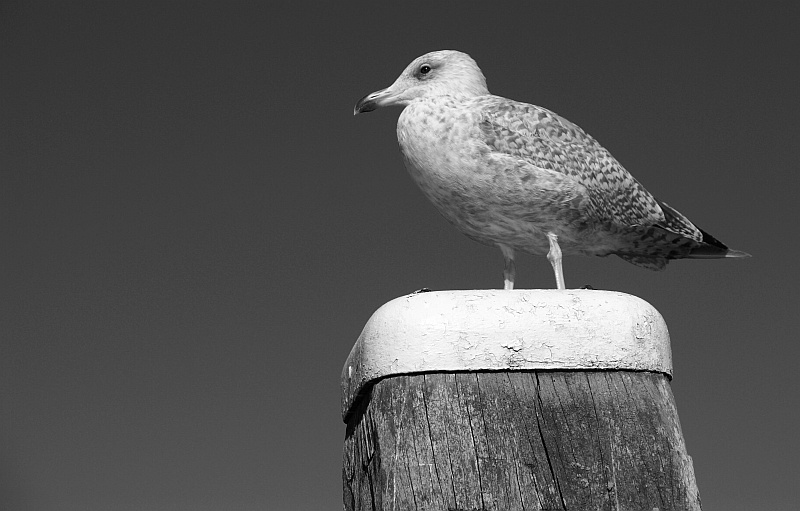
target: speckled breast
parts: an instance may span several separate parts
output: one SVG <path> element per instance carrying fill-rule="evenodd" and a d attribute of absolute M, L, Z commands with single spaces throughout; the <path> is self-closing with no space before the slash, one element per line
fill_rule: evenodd
<path fill-rule="evenodd" d="M 423 101 L 413 103 L 404 109 L 398 121 L 398 140 L 407 170 L 425 195 L 437 208 L 440 213 L 464 233 L 482 243 L 495 244 L 491 226 L 497 222 L 492 206 L 497 192 L 490 187 L 491 178 L 480 163 L 485 157 L 488 149 L 477 142 L 473 131 L 477 125 L 474 112 L 470 112 L 448 101 Z"/>

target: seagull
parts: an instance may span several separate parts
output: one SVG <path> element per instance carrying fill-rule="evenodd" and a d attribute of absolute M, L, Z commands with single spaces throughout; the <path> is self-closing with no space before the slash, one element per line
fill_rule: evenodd
<path fill-rule="evenodd" d="M 546 256 L 553 267 L 557 289 L 565 289 L 562 255 L 615 255 L 633 264 L 654 270 L 663 270 L 670 259 L 691 258 L 749 258 L 747 253 L 730 249 L 670 206 L 654 197 L 603 147 L 579 127 L 548 109 L 490 94 L 483 74 L 470 55 L 452 50 L 430 52 L 412 61 L 390 87 L 366 95 L 355 104 L 354 115 L 393 105 L 404 107 L 397 122 L 397 137 L 406 168 L 417 185 L 440 213 L 466 236 L 482 244 L 499 247 L 504 257 L 504 289 L 513 289 L 515 277 L 514 251 Z"/>

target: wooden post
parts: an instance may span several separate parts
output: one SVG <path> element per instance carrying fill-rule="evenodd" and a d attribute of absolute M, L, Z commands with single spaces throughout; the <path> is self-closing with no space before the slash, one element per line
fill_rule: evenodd
<path fill-rule="evenodd" d="M 672 371 L 668 332 L 660 314 L 646 302 L 626 294 L 593 290 L 433 291 L 401 297 L 384 305 L 369 320 L 345 364 L 342 377 L 344 421 L 347 425 L 343 457 L 344 510 L 411 510 L 471 511 L 476 510 L 700 510 L 700 502 L 691 460 L 687 454 L 669 382 Z"/>

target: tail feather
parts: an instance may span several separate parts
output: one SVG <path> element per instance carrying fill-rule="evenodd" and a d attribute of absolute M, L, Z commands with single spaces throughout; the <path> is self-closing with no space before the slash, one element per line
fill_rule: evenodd
<path fill-rule="evenodd" d="M 697 245 L 689 250 L 688 254 L 683 257 L 690 258 L 735 258 L 750 257 L 749 253 L 730 249 L 723 243 L 705 231 L 695 225 L 679 212 L 664 202 L 658 201 L 665 215 L 665 228 L 670 231 L 696 241 Z M 700 236 L 696 236 L 699 231 Z"/>
<path fill-rule="evenodd" d="M 631 254 L 615 254 L 619 257 L 629 263 L 655 271 L 661 271 L 665 269 L 668 262 L 668 259 L 661 257 L 653 257 L 639 256 Z"/>
<path fill-rule="evenodd" d="M 700 245 L 692 249 L 686 257 L 689 258 L 738 258 L 751 257 L 751 255 L 745 252 L 728 248 L 727 246 L 703 230 L 699 229 L 703 237 Z"/>
<path fill-rule="evenodd" d="M 631 237 L 630 242 L 626 249 L 612 252 L 629 263 L 656 271 L 664 269 L 669 260 L 686 258 L 697 259 L 742 258 L 751 257 L 749 253 L 731 249 L 714 237 L 693 224 L 689 224 L 695 230 L 693 237 L 686 234 L 692 234 L 686 226 L 675 221 L 676 215 L 670 214 L 668 220 L 672 228 L 657 224 L 649 227 L 644 231 L 634 228 L 628 233 Z"/>
<path fill-rule="evenodd" d="M 751 257 L 748 253 L 731 249 L 713 236 L 699 228 L 678 211 L 663 202 L 658 201 L 665 217 L 661 222 L 647 226 L 635 225 L 618 230 L 617 234 L 621 242 L 618 250 L 611 252 L 629 263 L 653 270 L 663 270 L 670 259 L 688 258 L 699 259 L 738 258 Z"/>
<path fill-rule="evenodd" d="M 684 257 L 692 259 L 705 259 L 728 258 L 745 258 L 752 257 L 751 254 L 742 251 L 730 249 L 722 251 L 715 249 L 711 250 L 705 246 L 701 246 L 695 249 L 694 249 L 687 255 Z"/>
<path fill-rule="evenodd" d="M 726 258 L 742 258 L 753 257 L 749 253 L 742 251 L 730 249 L 725 255 Z"/>

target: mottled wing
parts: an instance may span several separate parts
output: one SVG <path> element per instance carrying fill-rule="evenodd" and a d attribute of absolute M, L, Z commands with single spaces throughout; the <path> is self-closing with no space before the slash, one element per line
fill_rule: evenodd
<path fill-rule="evenodd" d="M 494 151 L 519 158 L 536 167 L 556 171 L 572 177 L 587 190 L 588 210 L 596 221 L 624 227 L 661 225 L 695 239 L 701 234 L 681 214 L 666 216 L 658 201 L 634 179 L 610 153 L 579 127 L 547 109 L 494 96 L 486 96 L 478 100 L 483 114 L 480 127 L 486 144 Z"/>
<path fill-rule="evenodd" d="M 668 230 L 699 242 L 705 242 L 707 237 L 713 240 L 712 244 L 719 244 L 721 243 L 709 235 L 705 234 L 683 215 L 679 212 L 664 202 L 658 201 L 665 216 L 665 220 L 659 224 Z"/>

